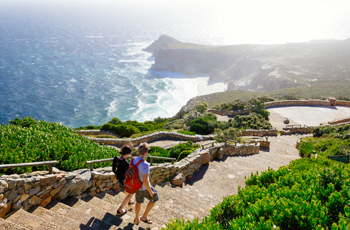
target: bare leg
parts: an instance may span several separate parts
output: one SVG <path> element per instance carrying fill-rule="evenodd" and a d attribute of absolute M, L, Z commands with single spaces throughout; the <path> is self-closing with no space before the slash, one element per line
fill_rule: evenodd
<path fill-rule="evenodd" d="M 119 212 L 125 213 L 124 212 L 126 211 L 124 210 L 123 209 L 123 208 L 131 199 L 133 195 L 134 194 L 128 194 L 124 200 L 123 201 L 119 208 L 118 207 Z"/>
<path fill-rule="evenodd" d="M 154 206 L 156 202 L 149 202 L 147 206 L 146 207 L 145 211 L 141 218 L 141 220 L 146 220 L 148 219 L 148 215 L 151 210 Z M 150 223 L 152 223 L 151 220 Z"/>
<path fill-rule="evenodd" d="M 129 206 L 130 204 L 134 204 L 135 203 L 131 198 L 129 202 L 128 201 Z M 124 191 L 125 195 L 128 196 L 129 195 L 126 191 L 125 189 Z M 124 206 L 123 205 L 123 207 L 124 207 Z"/>
<path fill-rule="evenodd" d="M 135 223 L 133 224 L 138 224 L 140 220 L 141 203 L 136 203 L 135 208 Z"/>

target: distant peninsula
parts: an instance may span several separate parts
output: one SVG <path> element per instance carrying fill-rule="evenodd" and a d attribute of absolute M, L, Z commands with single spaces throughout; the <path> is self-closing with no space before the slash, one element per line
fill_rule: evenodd
<path fill-rule="evenodd" d="M 241 90 L 257 92 L 267 92 L 287 88 L 291 88 L 303 86 L 309 86 L 323 82 L 350 82 L 350 39 L 342 40 L 313 41 L 305 43 L 292 43 L 272 45 L 256 45 L 252 44 L 221 46 L 211 46 L 182 42 L 166 35 L 162 35 L 143 51 L 151 52 L 155 59 L 155 63 L 152 65 L 151 70 L 160 71 L 164 70 L 183 73 L 192 76 L 199 74 L 206 74 L 210 76 L 210 81 L 218 81 L 228 84 L 228 90 Z"/>

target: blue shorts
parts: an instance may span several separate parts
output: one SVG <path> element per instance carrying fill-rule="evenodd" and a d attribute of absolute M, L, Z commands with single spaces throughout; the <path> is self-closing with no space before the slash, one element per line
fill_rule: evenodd
<path fill-rule="evenodd" d="M 148 191 L 149 190 L 141 190 L 141 189 L 136 192 L 136 203 L 142 203 L 144 202 L 144 198 L 146 198 L 151 202 L 153 203 L 159 200 L 159 196 L 156 190 L 152 185 L 151 187 L 152 191 L 156 193 L 154 195 L 152 198 L 150 195 Z"/>

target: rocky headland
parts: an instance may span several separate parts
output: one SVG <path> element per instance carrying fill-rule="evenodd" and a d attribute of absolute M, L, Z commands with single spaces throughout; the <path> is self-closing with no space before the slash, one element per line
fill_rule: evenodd
<path fill-rule="evenodd" d="M 350 39 L 339 41 L 335 40 L 325 41 L 314 41 L 306 43 L 291 43 L 275 45 L 252 45 L 210 46 L 182 42 L 168 36 L 162 35 L 148 47 L 143 51 L 151 52 L 155 58 L 155 62 L 150 69 L 157 71 L 168 70 L 166 71 L 180 72 L 192 76 L 199 74 L 206 74 L 210 76 L 210 81 L 223 82 L 228 85 L 227 90 L 234 90 L 238 89 L 257 92 L 265 92 L 287 88 L 303 86 L 310 86 L 316 83 L 328 81 L 333 82 L 349 82 L 350 64 Z"/>

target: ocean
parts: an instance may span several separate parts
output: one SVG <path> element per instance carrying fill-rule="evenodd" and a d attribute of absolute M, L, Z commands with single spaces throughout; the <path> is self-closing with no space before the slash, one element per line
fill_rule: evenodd
<path fill-rule="evenodd" d="M 63 124 L 73 128 L 90 125 L 101 125 L 116 117 L 122 120 L 135 120 L 140 121 L 151 120 L 157 117 L 170 117 L 176 114 L 189 99 L 199 95 L 226 90 L 224 85 L 220 83 L 207 85 L 208 76 L 192 76 L 164 71 L 159 72 L 150 70 L 155 58 L 142 50 L 164 33 L 181 41 L 211 45 L 256 44 L 273 44 L 291 42 L 305 42 L 316 39 L 345 39 L 350 37 L 350 26 L 349 3 L 345 1 L 282 1 L 263 1 L 230 1 L 229 6 L 226 1 L 141 1 L 131 0 L 127 2 L 118 0 L 86 1 L 1 0 L 0 5 L 0 123 L 6 124 L 17 117 L 30 116 L 34 118 Z"/>

